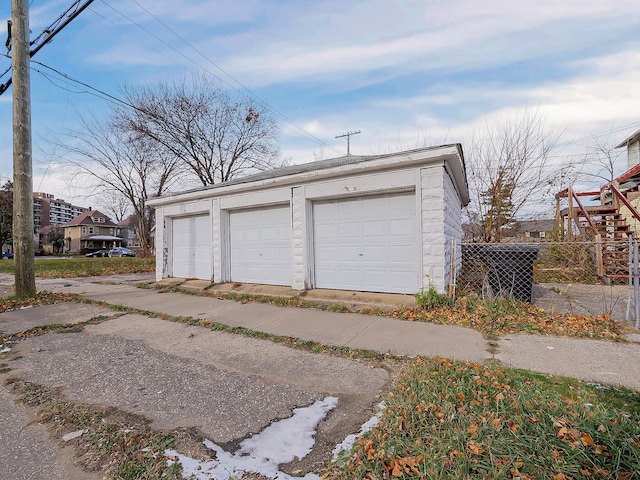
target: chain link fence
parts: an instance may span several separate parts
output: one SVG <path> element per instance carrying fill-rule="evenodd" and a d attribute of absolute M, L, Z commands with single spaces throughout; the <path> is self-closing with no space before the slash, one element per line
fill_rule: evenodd
<path fill-rule="evenodd" d="M 530 242 L 522 241 L 505 243 L 462 243 L 462 267 L 457 279 L 457 294 L 474 292 L 484 297 L 502 297 L 532 303 L 543 308 L 565 313 L 593 315 L 606 315 L 619 320 L 635 323 L 640 315 L 637 305 L 640 294 L 640 279 L 637 256 L 634 261 L 633 246 L 623 242 L 599 244 L 593 241 L 567 242 L 546 241 Z"/>

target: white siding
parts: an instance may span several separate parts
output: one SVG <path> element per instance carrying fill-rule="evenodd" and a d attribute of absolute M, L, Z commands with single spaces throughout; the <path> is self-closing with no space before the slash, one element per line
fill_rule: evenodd
<path fill-rule="evenodd" d="M 636 140 L 628 145 L 627 148 L 628 161 L 628 165 L 627 169 L 630 169 L 640 163 L 640 140 Z"/>
<path fill-rule="evenodd" d="M 452 243 L 455 250 L 454 261 L 454 266 L 455 276 L 462 266 L 462 253 L 461 249 L 462 233 L 462 215 L 461 204 L 453 182 L 443 168 L 444 206 L 444 234 L 445 244 L 444 267 L 444 289 L 442 293 L 446 292 L 446 286 L 453 280 L 450 278 L 451 272 L 451 253 Z"/>

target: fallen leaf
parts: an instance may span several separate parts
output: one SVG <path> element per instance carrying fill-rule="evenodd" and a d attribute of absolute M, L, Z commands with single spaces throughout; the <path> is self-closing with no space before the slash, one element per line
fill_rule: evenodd
<path fill-rule="evenodd" d="M 593 439 L 590 434 L 586 433 L 581 436 L 581 443 L 585 446 L 593 446 L 596 444 L 595 443 Z"/>

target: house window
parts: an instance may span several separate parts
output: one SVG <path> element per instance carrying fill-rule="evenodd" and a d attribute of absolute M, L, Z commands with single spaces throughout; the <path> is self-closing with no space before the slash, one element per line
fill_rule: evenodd
<path fill-rule="evenodd" d="M 89 234 L 93 234 L 94 232 L 94 227 L 90 226 L 89 229 Z"/>
<path fill-rule="evenodd" d="M 114 234 L 114 229 L 112 228 L 109 229 L 109 234 L 112 235 Z"/>
<path fill-rule="evenodd" d="M 82 226 L 81 228 L 81 232 L 82 234 L 86 234 L 87 233 L 87 229 L 86 226 Z"/>
<path fill-rule="evenodd" d="M 105 218 L 103 217 L 92 217 L 92 220 L 97 223 L 105 223 Z"/>
<path fill-rule="evenodd" d="M 529 231 L 525 231 L 525 236 L 526 238 L 530 238 L 531 235 Z"/>
<path fill-rule="evenodd" d="M 121 232 L 121 230 L 122 229 L 118 228 L 116 230 L 116 235 L 119 236 L 120 236 Z"/>
<path fill-rule="evenodd" d="M 134 247 L 139 247 L 141 246 L 139 241 L 135 241 L 134 243 Z"/>
<path fill-rule="evenodd" d="M 546 236 L 546 232 L 544 231 L 540 231 L 539 233 L 539 237 L 541 238 L 545 238 Z"/>

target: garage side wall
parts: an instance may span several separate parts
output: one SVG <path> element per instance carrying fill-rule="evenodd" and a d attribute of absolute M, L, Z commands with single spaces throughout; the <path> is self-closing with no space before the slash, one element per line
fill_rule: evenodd
<path fill-rule="evenodd" d="M 169 270 L 169 254 L 167 234 L 166 221 L 164 214 L 164 208 L 160 207 L 155 210 L 156 220 L 155 240 L 156 250 L 156 281 L 160 281 L 165 277 L 171 276 L 171 272 Z"/>
<path fill-rule="evenodd" d="M 423 267 L 422 288 L 426 290 L 432 285 L 439 292 L 444 292 L 446 287 L 445 268 L 444 256 L 446 239 L 444 225 L 444 206 L 445 202 L 444 185 L 445 172 L 442 164 L 421 169 L 421 209 L 422 231 L 422 259 Z"/>
<path fill-rule="evenodd" d="M 444 270 L 445 286 L 451 283 L 455 283 L 455 279 L 451 277 L 452 270 L 451 265 L 451 249 L 454 248 L 453 263 L 454 261 L 453 272 L 455 277 L 461 268 L 462 258 L 461 244 L 462 236 L 462 212 L 461 203 L 452 180 L 443 168 L 444 212 L 444 231 L 445 241 Z"/>

